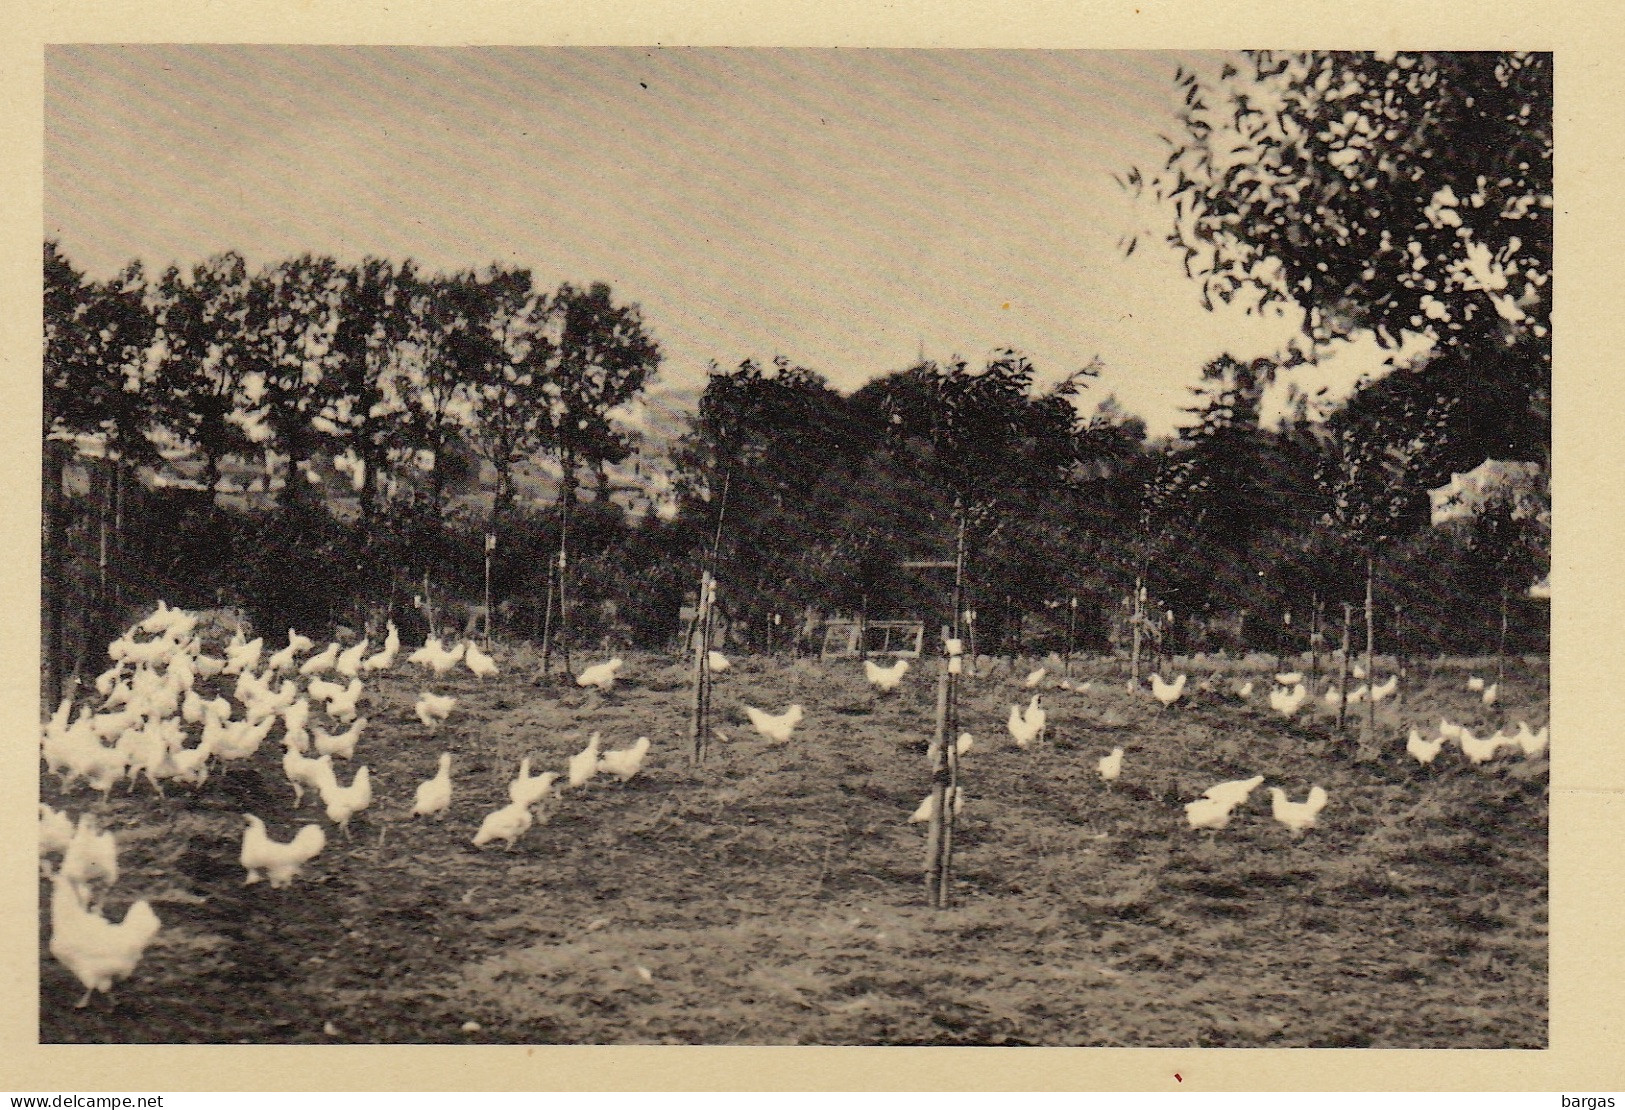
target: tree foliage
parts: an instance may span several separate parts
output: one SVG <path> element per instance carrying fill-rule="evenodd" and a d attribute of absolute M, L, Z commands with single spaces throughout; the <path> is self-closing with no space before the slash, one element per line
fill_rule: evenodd
<path fill-rule="evenodd" d="M 1279 301 L 1303 307 L 1311 349 L 1365 331 L 1391 349 L 1410 336 L 1432 341 L 1435 355 L 1423 374 L 1438 398 L 1456 398 L 1453 452 L 1464 470 L 1489 456 L 1544 459 L 1550 420 L 1553 188 L 1552 71 L 1549 53 L 1277 53 L 1264 50 L 1224 64 L 1217 76 L 1177 73 L 1184 102 L 1166 166 L 1150 176 L 1130 175 L 1173 209 L 1168 241 L 1180 251 L 1207 304 L 1246 296 L 1258 307 Z"/>

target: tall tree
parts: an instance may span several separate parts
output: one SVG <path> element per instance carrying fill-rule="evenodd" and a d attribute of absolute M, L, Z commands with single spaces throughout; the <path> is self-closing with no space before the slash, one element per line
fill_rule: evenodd
<path fill-rule="evenodd" d="M 369 256 L 358 266 L 341 271 L 328 371 L 322 379 L 320 409 L 312 419 L 313 425 L 360 463 L 358 490 L 363 523 L 368 526 L 379 513 L 384 473 L 392 453 L 403 447 L 403 415 L 407 407 L 403 365 L 406 344 L 412 338 L 413 322 L 409 301 L 418 278 L 410 259 L 399 266 Z"/>
<path fill-rule="evenodd" d="M 324 403 L 323 384 L 331 364 L 333 343 L 340 322 L 339 301 L 346 281 L 342 270 L 333 258 L 305 255 L 270 266 L 250 280 L 243 337 L 244 397 L 248 405 L 243 417 L 245 433 L 265 451 L 267 487 L 272 479 L 271 452 L 286 457 L 280 504 L 285 507 L 311 507 L 312 498 L 304 470 L 325 437 L 314 422 Z"/>
<path fill-rule="evenodd" d="M 630 442 L 613 424 L 609 413 L 637 397 L 658 369 L 661 357 L 659 345 L 646 332 L 639 305 L 615 305 L 609 285 L 597 282 L 583 290 L 565 282 L 549 300 L 545 314 L 552 361 L 549 375 L 552 409 L 549 431 L 550 446 L 562 469 L 561 500 L 574 501 L 580 466 L 596 467 L 622 461 L 630 454 Z"/>
<path fill-rule="evenodd" d="M 244 451 L 249 445 L 239 414 L 244 405 L 243 380 L 248 368 L 241 349 L 248 312 L 248 276 L 243 258 L 232 251 L 197 264 L 188 275 L 175 266 L 165 272 L 156 291 L 157 349 L 160 382 L 154 397 L 156 414 L 166 428 L 203 456 L 205 488 L 213 493 L 219 483 L 221 462 L 229 455 Z"/>
<path fill-rule="evenodd" d="M 1249 52 L 1207 79 L 1181 70 L 1175 80 L 1185 91 L 1181 125 L 1164 169 L 1147 178 L 1130 175 L 1174 208 L 1168 241 L 1184 254 L 1187 270 L 1201 281 L 1204 303 L 1243 296 L 1302 305 L 1313 346 L 1367 332 L 1395 348 L 1409 335 L 1433 341 L 1437 351 L 1425 374 L 1437 397 L 1456 400 L 1451 448 L 1464 470 L 1489 455 L 1544 461 L 1550 449 L 1553 105 L 1551 55 L 1536 53 L 1281 53 Z"/>
<path fill-rule="evenodd" d="M 464 283 L 463 292 L 469 301 L 469 327 L 458 332 L 448 354 L 473 392 L 474 418 L 469 440 L 476 453 L 493 468 L 496 482 L 490 527 L 497 532 L 511 512 L 515 497 L 515 471 L 523 461 L 533 456 L 546 441 L 550 412 L 548 371 L 554 352 L 541 324 L 542 301 L 534 292 L 530 271 L 492 267 L 482 276 Z"/>

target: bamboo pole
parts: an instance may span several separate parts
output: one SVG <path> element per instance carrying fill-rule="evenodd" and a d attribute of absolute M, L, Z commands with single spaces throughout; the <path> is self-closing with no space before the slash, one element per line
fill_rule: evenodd
<path fill-rule="evenodd" d="M 1349 659 L 1353 605 L 1347 602 L 1343 602 L 1344 619 L 1339 666 L 1339 700 L 1336 727 L 1339 733 L 1343 732 L 1345 725 L 1345 717 L 1347 705 L 1347 688 L 1349 673 Z"/>
<path fill-rule="evenodd" d="M 943 758 L 947 771 L 947 787 L 944 800 L 939 807 L 943 817 L 943 833 L 940 874 L 936 904 L 938 908 L 948 908 L 952 905 L 951 890 L 952 860 L 956 820 L 955 803 L 960 794 L 957 743 L 958 729 L 958 684 L 963 667 L 960 616 L 963 607 L 966 524 L 965 514 L 961 510 L 958 522 L 952 602 L 952 630 L 946 665 L 947 692 L 943 729 Z"/>

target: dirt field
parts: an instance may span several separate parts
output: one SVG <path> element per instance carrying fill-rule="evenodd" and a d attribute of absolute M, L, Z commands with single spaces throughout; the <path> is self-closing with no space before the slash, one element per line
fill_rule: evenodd
<path fill-rule="evenodd" d="M 930 786 L 924 746 L 931 730 L 936 663 L 911 673 L 896 696 L 872 693 L 858 664 L 741 659 L 716 681 L 719 740 L 707 765 L 691 768 L 686 752 L 687 674 L 666 658 L 632 656 L 609 696 L 533 683 L 534 659 L 498 653 L 505 672 L 482 685 L 465 670 L 441 682 L 404 663 L 370 683 L 357 762 L 371 766 L 376 800 L 284 891 L 245 883 L 238 860 L 244 811 L 263 816 L 277 840 L 322 816 L 309 800 L 300 812 L 280 768 L 280 726 L 257 756 L 191 792 L 116 789 L 108 805 L 82 788 L 64 797 L 47 775 L 41 798 L 76 815 L 87 806 L 118 834 L 122 875 L 105 900 L 112 917 L 137 898 L 150 899 L 164 928 L 133 977 L 79 1010 L 80 984 L 47 953 L 49 888 L 41 882 L 41 1039 L 45 1042 L 689 1044 L 1538 1047 L 1547 1045 L 1547 767 L 1515 753 L 1473 769 L 1453 744 L 1426 770 L 1403 752 L 1412 721 L 1431 736 L 1443 715 L 1483 733 L 1525 719 L 1535 728 L 1548 721 L 1545 661 L 1512 666 L 1493 710 L 1466 689 L 1466 666 L 1424 668 L 1379 725 L 1382 745 L 1330 739 L 1323 712 L 1288 726 L 1268 711 L 1262 680 L 1249 704 L 1226 694 L 1190 694 L 1170 710 L 1126 690 L 1120 663 L 1074 664 L 1080 694 L 1045 683 L 1049 742 L 1019 751 L 1003 725 L 1029 667 L 1002 665 L 969 681 L 961 719 L 976 741 L 963 763 L 966 804 L 957 833 L 955 908 L 928 909 L 922 885 L 924 827 L 905 822 Z M 482 816 L 502 804 L 522 754 L 558 771 L 595 728 L 613 748 L 647 734 L 655 743 L 642 774 L 625 785 L 601 777 L 566 796 L 511 852 L 469 844 Z M 1314 783 L 1330 792 L 1319 827 L 1298 839 L 1273 820 L 1264 788 L 1217 834 L 1189 829 L 1181 806 L 1215 783 L 1256 774 L 1301 800 Z M 444 823 L 407 819 L 414 791 L 445 749 L 453 753 L 454 802 Z M 756 738 L 739 706 L 802 703 L 807 718 L 784 747 Z M 422 689 L 456 693 L 460 705 L 437 736 L 418 722 L 411 707 Z M 1107 789 L 1094 764 L 1116 745 L 1127 750 L 1120 782 Z"/>

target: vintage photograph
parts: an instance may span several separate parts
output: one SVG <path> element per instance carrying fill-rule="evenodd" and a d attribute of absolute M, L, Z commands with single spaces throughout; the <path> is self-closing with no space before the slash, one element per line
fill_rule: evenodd
<path fill-rule="evenodd" d="M 38 1017 L 40 1043 L 981 1046 L 1548 1049 L 1554 64 L 1551 53 L 61 44 L 45 47 Z"/>

